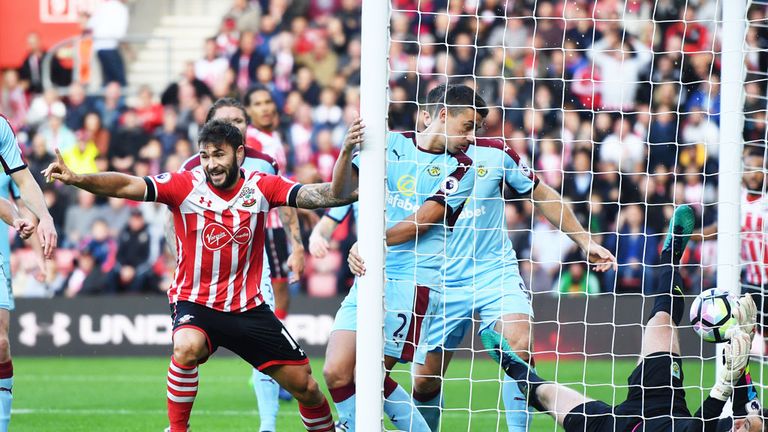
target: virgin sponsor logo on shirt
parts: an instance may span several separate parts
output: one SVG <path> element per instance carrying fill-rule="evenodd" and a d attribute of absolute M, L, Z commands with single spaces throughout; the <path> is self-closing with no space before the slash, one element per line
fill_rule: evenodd
<path fill-rule="evenodd" d="M 252 237 L 252 233 L 249 227 L 244 226 L 239 229 L 233 234 L 228 228 L 221 224 L 216 222 L 212 222 L 205 226 L 203 230 L 202 237 L 203 243 L 206 248 L 212 251 L 220 250 L 228 245 L 233 241 L 241 245 L 249 243 Z"/>

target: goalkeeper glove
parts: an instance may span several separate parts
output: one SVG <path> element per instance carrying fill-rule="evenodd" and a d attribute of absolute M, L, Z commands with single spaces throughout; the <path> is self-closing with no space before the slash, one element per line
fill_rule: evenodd
<path fill-rule="evenodd" d="M 722 366 L 718 372 L 716 382 L 710 392 L 710 397 L 726 402 L 733 392 L 733 387 L 740 379 L 744 372 L 749 360 L 749 354 L 751 346 L 751 336 L 737 328 L 727 331 L 730 336 L 730 341 L 724 345 L 722 356 Z"/>
<path fill-rule="evenodd" d="M 740 298 L 739 298 L 733 310 L 732 314 L 739 324 L 741 331 L 749 335 L 751 341 L 754 337 L 756 330 L 757 308 L 755 302 L 750 294 L 745 294 Z"/>

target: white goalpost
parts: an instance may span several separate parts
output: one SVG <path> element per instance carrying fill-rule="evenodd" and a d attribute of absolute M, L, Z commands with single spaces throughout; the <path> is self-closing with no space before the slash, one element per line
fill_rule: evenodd
<path fill-rule="evenodd" d="M 384 333 L 386 252 L 385 229 L 391 215 L 387 214 L 387 163 L 401 163 L 400 156 L 387 158 L 388 131 L 416 132 L 424 127 L 415 116 L 427 93 L 439 83 L 467 84 L 486 100 L 490 111 L 478 136 L 499 140 L 518 160 L 501 181 L 504 194 L 494 198 L 504 205 L 498 248 L 508 248 L 502 237 L 510 238 L 517 258 L 504 263 L 509 272 L 518 272 L 525 291 L 533 300 L 532 353 L 541 374 L 615 406 L 627 397 L 627 376 L 635 367 L 642 341 L 641 330 L 652 304 L 654 272 L 674 207 L 690 203 L 696 212 L 697 229 L 717 222 L 717 241 L 692 242 L 681 266 L 689 298 L 714 285 L 742 294 L 742 185 L 745 124 L 767 120 L 768 80 L 768 4 L 768 0 L 667 1 L 513 0 L 364 0 L 362 10 L 361 116 L 366 124 L 366 139 L 360 154 L 360 216 L 358 222 L 358 247 L 368 269 L 358 288 L 356 372 L 356 429 L 362 431 L 390 430 L 392 424 L 384 413 L 384 344 L 393 335 Z M 467 318 L 463 342 L 449 349 L 454 358 L 443 381 L 440 430 L 507 430 L 510 411 L 504 373 L 488 356 L 476 333 L 486 322 L 480 292 L 467 294 L 476 309 Z M 528 167 L 561 195 L 594 240 L 618 256 L 618 272 L 595 273 L 573 241 L 546 220 L 531 197 L 517 193 L 505 177 Z M 689 327 L 687 310 L 680 327 L 688 393 L 706 398 L 721 350 L 702 342 Z M 482 217 L 491 199 L 471 196 L 459 221 Z M 396 367 L 392 376 L 409 393 L 417 377 L 411 367 Z M 483 160 L 473 166 L 476 187 L 487 173 L 504 165 L 501 161 Z M 549 416 L 534 413 L 527 430 L 560 430 Z M 745 97 L 761 101 L 763 117 L 745 115 Z M 750 46 L 750 29 L 760 28 L 767 46 Z M 418 193 L 415 184 L 397 185 L 400 192 Z M 760 20 L 748 18 L 754 7 L 761 8 Z M 750 144 L 764 147 L 768 132 Z M 479 269 L 485 257 L 473 257 Z M 489 230 L 477 228 L 478 237 Z M 762 382 L 762 372 L 752 377 Z"/>
<path fill-rule="evenodd" d="M 358 244 L 361 256 L 366 260 L 367 274 L 359 280 L 357 319 L 356 381 L 357 399 L 355 416 L 358 430 L 373 431 L 382 429 L 383 344 L 383 330 L 384 254 L 385 242 L 384 229 L 385 207 L 384 203 L 386 174 L 385 168 L 388 66 L 387 67 L 389 1 L 364 1 L 362 8 L 361 95 L 361 117 L 366 125 L 366 141 L 360 153 Z"/>

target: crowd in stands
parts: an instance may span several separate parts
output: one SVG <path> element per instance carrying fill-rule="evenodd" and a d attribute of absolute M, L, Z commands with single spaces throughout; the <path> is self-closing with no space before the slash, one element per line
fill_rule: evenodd
<path fill-rule="evenodd" d="M 432 87 L 447 80 L 473 85 L 492 108 L 481 134 L 502 138 L 533 167 L 543 181 L 559 190 L 572 205 L 578 217 L 618 257 L 619 269 L 605 276 L 588 271 L 582 256 L 567 238 L 534 212 L 530 201 L 508 196 L 507 221 L 524 277 L 534 291 L 587 292 L 639 292 L 656 258 L 673 203 L 692 202 L 702 224 L 715 219 L 720 98 L 720 35 L 715 23 L 717 2 L 658 0 L 619 1 L 391 0 L 390 97 L 389 127 L 393 130 L 416 130 L 417 104 Z M 146 85 L 130 96 L 119 82 L 107 82 L 100 96 L 88 96 L 80 84 L 70 84 L 66 96 L 32 83 L 24 68 L 5 70 L 0 88 L 0 110 L 15 124 L 27 162 L 36 174 L 52 160 L 55 148 L 76 172 L 87 173 L 114 170 L 145 175 L 174 170 L 195 151 L 196 135 L 212 102 L 223 96 L 240 97 L 252 84 L 269 87 L 281 113 L 278 128 L 284 140 L 287 157 L 282 172 L 304 183 L 328 180 L 346 128 L 360 107 L 361 0 L 235 0 L 216 33 L 203 40 L 205 57 L 188 62 L 182 76 L 157 95 Z M 155 204 L 96 199 L 88 194 L 46 183 L 38 177 L 61 235 L 62 252 L 46 282 L 38 283 L 24 274 L 26 251 L 14 253 L 14 287 L 20 295 L 37 296 L 159 292 L 167 289 L 172 262 L 164 252 L 162 210 Z M 768 64 L 768 57 L 757 49 L 768 48 L 768 29 L 750 28 L 746 42 L 755 48 L 746 60 L 758 66 Z M 700 244 L 690 250 L 685 262 L 711 264 L 711 245 Z M 747 99 L 748 116 L 765 119 L 765 98 Z M 686 276 L 702 283 L 715 277 L 710 266 L 689 271 Z M 755 122 L 745 129 L 746 140 L 764 140 L 765 126 Z M 302 215 L 302 229 L 307 237 L 318 215 Z M 765 6 L 752 6 L 749 18 L 760 19 L 766 15 Z M 31 40 L 30 52 L 40 52 L 39 42 Z"/>

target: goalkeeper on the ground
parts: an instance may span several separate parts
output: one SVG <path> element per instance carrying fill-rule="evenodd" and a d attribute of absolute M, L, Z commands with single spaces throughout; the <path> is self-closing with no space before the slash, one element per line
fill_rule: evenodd
<path fill-rule="evenodd" d="M 601 401 L 591 399 L 572 389 L 540 377 L 508 347 L 498 333 L 490 329 L 483 332 L 482 339 L 491 356 L 500 362 L 506 374 L 516 380 L 527 399 L 529 405 L 552 416 L 567 431 L 591 432 L 614 431 L 681 431 L 690 432 L 697 431 L 714 432 L 734 430 L 740 432 L 763 431 L 763 415 L 748 368 L 749 352 L 756 322 L 756 306 L 749 294 L 740 298 L 733 313 L 740 325 L 730 333 L 730 339 L 723 351 L 723 364 L 718 373 L 716 382 L 700 408 L 692 415 L 687 407 L 683 387 L 684 378 L 677 327 L 680 323 L 685 308 L 682 290 L 683 282 L 676 269 L 693 229 L 695 215 L 689 206 L 676 208 L 661 255 L 661 263 L 672 263 L 657 268 L 659 289 L 667 293 L 657 296 L 644 331 L 639 364 L 628 378 L 629 392 L 625 401 L 613 407 Z M 728 399 L 733 398 L 733 416 L 725 419 L 719 418 Z"/>

